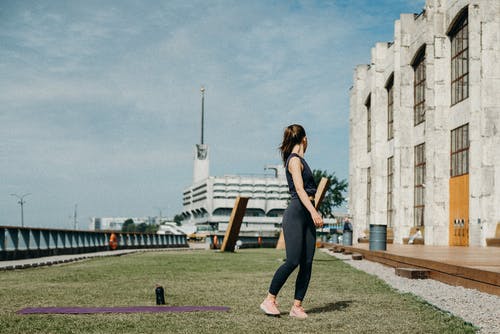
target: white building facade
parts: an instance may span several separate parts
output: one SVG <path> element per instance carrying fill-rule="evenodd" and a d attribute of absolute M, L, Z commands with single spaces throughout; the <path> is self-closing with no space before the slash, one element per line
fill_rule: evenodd
<path fill-rule="evenodd" d="M 493 236 L 500 217 L 500 0 L 427 0 L 422 14 L 402 14 L 394 26 L 394 43 L 377 43 L 371 52 L 371 64 L 356 66 L 350 96 L 350 138 L 349 205 L 354 224 L 354 241 L 368 229 L 370 224 L 386 224 L 394 233 L 394 243 L 400 243 L 417 227 L 423 230 L 426 245 L 486 246 L 485 239 Z"/>
<path fill-rule="evenodd" d="M 290 197 L 283 166 L 272 166 L 277 172 L 273 175 L 266 175 L 244 176 L 240 175 L 210 176 L 201 181 L 195 183 L 183 192 L 183 214 L 186 222 L 196 224 L 199 232 L 205 231 L 210 232 L 220 232 L 226 230 L 235 201 L 237 196 L 250 197 L 241 228 L 241 232 L 257 232 L 267 235 L 271 235 L 278 232 L 281 226 L 282 217 Z"/>

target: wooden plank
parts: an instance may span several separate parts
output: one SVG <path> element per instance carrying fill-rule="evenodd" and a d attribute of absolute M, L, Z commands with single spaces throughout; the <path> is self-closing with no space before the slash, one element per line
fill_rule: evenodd
<path fill-rule="evenodd" d="M 317 188 L 317 189 L 314 202 L 315 202 L 315 208 L 318 209 L 322 202 L 325 196 L 330 184 L 330 180 L 328 178 L 322 177 Z"/>
<path fill-rule="evenodd" d="M 483 249 L 468 250 L 461 247 L 405 246 L 396 246 L 395 249 L 387 249 L 390 252 L 370 251 L 361 245 L 357 247 L 349 246 L 345 246 L 345 248 L 363 255 L 368 260 L 378 262 L 391 267 L 398 268 L 411 266 L 412 267 L 430 270 L 430 278 L 452 285 L 458 285 L 497 295 L 500 295 L 500 272 L 489 271 L 479 268 L 477 263 L 495 261 L 495 255 L 483 252 Z M 462 261 L 475 262 L 476 268 L 447 262 L 455 259 Z M 423 256 L 434 257 L 437 259 L 435 260 L 423 258 Z M 497 266 L 491 266 L 491 270 L 497 268 Z"/>
<path fill-rule="evenodd" d="M 500 238 L 487 238 L 486 241 L 487 246 L 490 247 L 500 247 Z"/>
<path fill-rule="evenodd" d="M 493 238 L 487 238 L 486 241 L 487 246 L 498 247 L 500 247 L 500 223 L 497 223 L 496 228 L 495 237 Z"/>
<path fill-rule="evenodd" d="M 464 277 L 473 280 L 489 284 L 500 286 L 500 275 L 495 273 L 473 268 L 461 266 L 425 259 L 415 258 L 399 255 L 384 253 L 374 255 L 377 257 L 382 258 L 406 265 L 419 266 L 417 267 L 426 268 L 435 271 L 459 277 Z"/>
<path fill-rule="evenodd" d="M 328 178 L 322 177 L 318 186 L 317 189 L 315 196 L 314 203 L 315 208 L 318 209 L 322 202 L 324 198 L 330 184 L 330 180 Z M 285 249 L 285 242 L 283 232 L 283 230 L 281 230 L 276 249 Z"/>
<path fill-rule="evenodd" d="M 283 230 L 281 229 L 279 237 L 277 244 L 276 249 L 285 249 L 285 244 Z"/>
<path fill-rule="evenodd" d="M 240 231 L 241 225 L 246 209 L 249 198 L 247 197 L 243 197 L 237 196 L 230 218 L 221 249 L 222 252 L 226 251 L 233 252 L 235 247 L 238 236 Z"/>
<path fill-rule="evenodd" d="M 462 286 L 466 288 L 479 290 L 480 291 L 495 295 L 500 296 L 500 287 L 498 286 L 476 281 L 439 272 L 431 271 L 430 276 L 431 279 L 437 280 L 450 285 L 458 286 Z"/>

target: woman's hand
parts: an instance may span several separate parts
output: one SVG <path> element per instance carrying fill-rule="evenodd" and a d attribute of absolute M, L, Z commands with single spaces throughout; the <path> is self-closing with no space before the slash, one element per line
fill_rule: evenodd
<path fill-rule="evenodd" d="M 314 224 L 318 229 L 318 227 L 322 227 L 324 223 L 323 220 L 323 219 L 319 213 L 315 210 L 311 213 L 311 216 Z"/>

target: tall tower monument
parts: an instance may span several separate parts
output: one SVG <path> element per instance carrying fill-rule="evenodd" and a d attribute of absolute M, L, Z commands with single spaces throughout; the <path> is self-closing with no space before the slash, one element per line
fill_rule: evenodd
<path fill-rule="evenodd" d="M 204 142 L 204 102 L 205 88 L 201 86 L 201 143 L 196 145 L 194 159 L 193 183 L 197 183 L 206 179 L 209 177 L 209 153 L 208 146 Z"/>

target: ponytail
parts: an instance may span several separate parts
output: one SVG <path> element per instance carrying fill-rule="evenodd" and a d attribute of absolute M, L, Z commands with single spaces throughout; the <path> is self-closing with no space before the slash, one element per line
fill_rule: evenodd
<path fill-rule="evenodd" d="M 300 125 L 296 124 L 293 124 L 285 128 L 283 138 L 282 144 L 279 148 L 284 165 L 286 165 L 286 162 L 292 151 L 295 145 L 300 144 L 306 135 L 304 128 Z"/>

